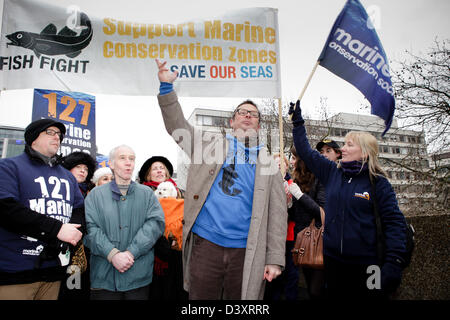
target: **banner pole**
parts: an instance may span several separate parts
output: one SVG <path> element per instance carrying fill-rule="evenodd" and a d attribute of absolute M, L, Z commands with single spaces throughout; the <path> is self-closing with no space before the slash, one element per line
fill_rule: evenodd
<path fill-rule="evenodd" d="M 279 136 L 280 142 L 279 140 L 280 152 L 280 167 L 282 175 L 283 179 L 284 177 L 286 172 L 286 168 L 284 160 L 284 145 L 283 132 L 283 128 L 282 109 L 281 98 L 278 98 L 278 103 L 279 123 Z"/>

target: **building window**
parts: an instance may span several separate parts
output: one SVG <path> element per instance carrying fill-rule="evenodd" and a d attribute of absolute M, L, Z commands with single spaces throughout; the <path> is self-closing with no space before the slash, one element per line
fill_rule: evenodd
<path fill-rule="evenodd" d="M 203 116 L 202 120 L 202 124 L 205 125 L 211 126 L 212 124 L 212 117 L 210 116 Z"/>
<path fill-rule="evenodd" d="M 394 141 L 394 142 L 398 141 L 398 139 L 397 135 L 391 135 L 389 138 L 390 141 Z"/>
<path fill-rule="evenodd" d="M 211 126 L 213 122 L 212 123 L 212 118 L 211 116 L 201 115 L 197 115 L 197 125 L 201 125 L 199 126 L 206 125 Z"/>
<path fill-rule="evenodd" d="M 214 117 L 216 116 L 212 117 L 213 125 L 213 126 L 224 127 L 228 128 L 229 126 L 229 122 L 227 118 L 223 117 Z"/>
<path fill-rule="evenodd" d="M 207 126 L 222 127 L 229 128 L 229 119 L 225 117 L 214 116 L 204 115 L 197 115 L 196 118 L 196 125 L 201 126 Z"/>
<path fill-rule="evenodd" d="M 380 146 L 380 151 L 383 153 L 389 153 L 389 147 L 387 146 Z"/>
<path fill-rule="evenodd" d="M 341 136 L 340 129 L 338 128 L 333 128 L 332 130 L 332 134 L 335 136 Z"/>

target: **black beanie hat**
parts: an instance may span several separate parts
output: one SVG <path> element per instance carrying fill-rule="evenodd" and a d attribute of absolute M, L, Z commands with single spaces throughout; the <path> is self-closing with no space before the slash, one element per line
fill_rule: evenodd
<path fill-rule="evenodd" d="M 24 137 L 27 145 L 31 146 L 32 142 L 37 139 L 37 138 L 41 132 L 45 131 L 48 127 L 54 126 L 60 129 L 61 133 L 60 139 L 61 143 L 62 141 L 66 132 L 66 128 L 64 124 L 51 119 L 42 119 L 34 121 L 27 126 L 25 130 Z"/>
<path fill-rule="evenodd" d="M 170 161 L 166 158 L 162 156 L 154 156 L 150 158 L 142 165 L 142 166 L 138 174 L 140 182 L 141 183 L 145 182 L 146 175 L 151 166 L 154 162 L 159 162 L 163 163 L 166 167 L 171 177 L 173 174 L 173 167 Z"/>
<path fill-rule="evenodd" d="M 85 182 L 89 182 L 91 179 L 96 169 L 96 161 L 88 154 L 84 152 L 80 151 L 76 151 L 66 156 L 62 159 L 62 166 L 68 170 L 70 171 L 71 169 L 80 164 L 85 164 L 88 168 L 88 174 Z"/>

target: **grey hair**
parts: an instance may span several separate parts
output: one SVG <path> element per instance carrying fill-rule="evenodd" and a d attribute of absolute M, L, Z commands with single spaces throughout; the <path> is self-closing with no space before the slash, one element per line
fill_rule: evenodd
<path fill-rule="evenodd" d="M 118 146 L 117 146 L 112 149 L 109 154 L 109 162 L 112 163 L 113 163 L 114 159 L 116 155 L 117 150 L 121 148 L 128 148 L 130 150 L 135 154 L 135 151 L 130 146 L 123 144 Z"/>

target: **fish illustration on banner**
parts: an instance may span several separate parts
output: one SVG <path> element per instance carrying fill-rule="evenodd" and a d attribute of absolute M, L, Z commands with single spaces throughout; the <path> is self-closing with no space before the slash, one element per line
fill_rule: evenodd
<path fill-rule="evenodd" d="M 84 48 L 88 46 L 93 36 L 93 32 L 91 22 L 86 14 L 81 12 L 80 15 L 80 25 L 83 29 L 79 35 L 67 26 L 64 26 L 57 34 L 57 27 L 52 23 L 48 24 L 39 34 L 25 31 L 18 31 L 5 36 L 11 41 L 6 45 L 19 46 L 33 51 L 38 58 L 43 54 L 52 56 L 57 55 L 66 55 L 67 57 L 74 58 L 78 56 Z"/>

